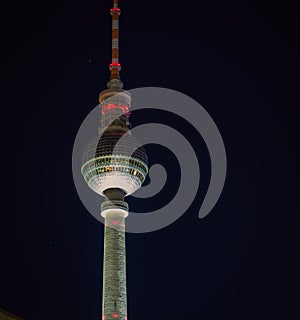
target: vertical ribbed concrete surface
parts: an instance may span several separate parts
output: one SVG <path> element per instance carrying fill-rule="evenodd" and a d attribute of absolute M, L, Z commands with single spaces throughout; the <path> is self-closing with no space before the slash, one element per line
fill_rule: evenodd
<path fill-rule="evenodd" d="M 103 291 L 103 311 L 102 315 L 104 320 L 112 320 L 119 319 L 126 320 L 127 318 L 126 278 L 126 260 L 125 237 L 125 221 L 124 214 L 119 210 L 110 210 L 110 212 L 106 214 L 105 221 L 104 255 Z"/>

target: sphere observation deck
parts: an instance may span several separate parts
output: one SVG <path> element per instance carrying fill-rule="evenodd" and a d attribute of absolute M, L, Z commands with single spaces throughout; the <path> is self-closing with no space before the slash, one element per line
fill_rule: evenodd
<path fill-rule="evenodd" d="M 117 130 L 107 130 L 101 135 L 93 139 L 85 150 L 83 156 L 82 174 L 89 187 L 98 194 L 103 195 L 105 191 L 109 189 L 118 188 L 124 191 L 126 195 L 130 195 L 140 188 L 145 179 L 148 172 L 148 160 L 146 152 L 137 139 L 133 137 L 129 131 Z"/>

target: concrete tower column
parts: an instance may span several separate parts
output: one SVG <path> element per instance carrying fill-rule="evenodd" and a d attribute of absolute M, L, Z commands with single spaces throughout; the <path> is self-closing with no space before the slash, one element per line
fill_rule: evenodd
<path fill-rule="evenodd" d="M 123 200 L 123 195 L 121 190 L 114 189 L 116 190 L 108 190 L 105 195 L 106 199 L 101 208 L 101 214 L 105 219 L 104 250 L 103 286 L 103 301 L 102 310 L 103 320 L 127 319 L 127 305 L 126 282 L 126 259 L 125 236 L 125 219 L 128 215 L 128 205 Z"/>

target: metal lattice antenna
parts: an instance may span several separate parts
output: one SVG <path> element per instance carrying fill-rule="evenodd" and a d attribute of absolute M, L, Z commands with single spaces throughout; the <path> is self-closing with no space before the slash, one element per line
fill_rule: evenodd
<path fill-rule="evenodd" d="M 121 10 L 118 7 L 118 0 L 114 0 L 113 5 L 113 7 L 110 12 L 112 16 L 112 61 L 109 67 L 111 72 L 110 80 L 108 84 L 109 89 L 110 88 L 115 87 L 115 88 L 119 87 L 120 88 L 122 87 L 122 83 L 120 79 L 120 75 L 121 65 L 119 62 L 119 15 L 121 14 Z"/>

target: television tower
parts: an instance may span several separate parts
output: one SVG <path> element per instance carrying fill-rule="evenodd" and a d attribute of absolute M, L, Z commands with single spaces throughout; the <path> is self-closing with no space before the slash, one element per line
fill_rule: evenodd
<path fill-rule="evenodd" d="M 119 62 L 119 16 L 121 12 L 118 6 L 118 0 L 114 0 L 113 7 L 110 12 L 112 16 L 112 61 L 109 67 L 111 75 L 106 89 L 100 93 L 99 99 L 102 117 L 97 137 L 93 139 L 85 150 L 83 156 L 82 174 L 89 187 L 98 194 L 104 196 L 105 200 L 101 206 L 101 214 L 105 220 L 104 243 L 103 288 L 102 320 L 127 320 L 126 272 L 125 227 L 125 219 L 128 215 L 128 204 L 124 201 L 124 197 L 130 195 L 140 188 L 148 173 L 148 160 L 146 152 L 137 139 L 132 136 L 129 122 L 131 99 L 130 93 L 123 90 L 123 84 L 120 78 L 121 66 Z"/>

